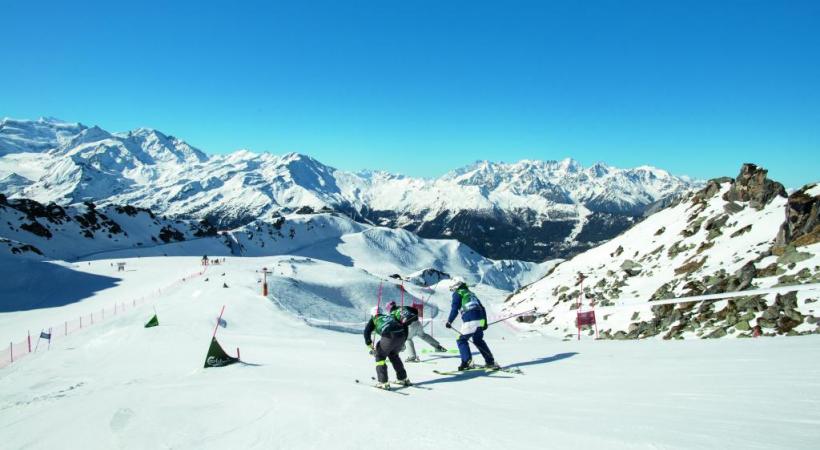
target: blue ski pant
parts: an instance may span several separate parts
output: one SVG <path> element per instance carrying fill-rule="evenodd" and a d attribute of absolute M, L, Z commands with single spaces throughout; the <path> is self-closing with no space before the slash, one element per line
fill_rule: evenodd
<path fill-rule="evenodd" d="M 494 358 L 488 346 L 483 338 L 483 331 L 481 328 L 477 328 L 473 333 L 467 334 L 462 334 L 457 340 L 457 344 L 462 362 L 470 361 L 471 357 L 471 352 L 469 344 L 469 340 L 472 338 L 473 343 L 481 354 L 486 364 L 490 364 L 494 363 Z"/>

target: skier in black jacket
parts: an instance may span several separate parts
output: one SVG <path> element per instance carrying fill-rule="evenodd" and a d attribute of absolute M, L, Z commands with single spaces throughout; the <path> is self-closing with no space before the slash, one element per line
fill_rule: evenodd
<path fill-rule="evenodd" d="M 384 389 L 389 389 L 388 375 L 386 363 L 386 359 L 390 360 L 397 377 L 397 384 L 404 385 L 411 385 L 399 354 L 404 345 L 407 335 L 406 327 L 401 324 L 391 315 L 381 314 L 378 307 L 374 307 L 371 311 L 371 318 L 367 323 L 363 333 L 365 342 L 370 352 L 375 358 L 378 383 L 377 387 Z M 380 336 L 379 340 L 374 346 L 371 337 L 374 332 Z"/>
<path fill-rule="evenodd" d="M 386 306 L 387 313 L 393 316 L 403 324 L 407 329 L 406 347 L 401 350 L 407 349 L 409 354 L 404 362 L 421 362 L 416 352 L 413 337 L 419 337 L 433 347 L 438 352 L 446 352 L 447 350 L 435 339 L 424 331 L 421 323 L 419 320 L 419 312 L 415 307 L 409 306 L 403 306 L 399 307 L 395 301 L 390 301 Z"/>

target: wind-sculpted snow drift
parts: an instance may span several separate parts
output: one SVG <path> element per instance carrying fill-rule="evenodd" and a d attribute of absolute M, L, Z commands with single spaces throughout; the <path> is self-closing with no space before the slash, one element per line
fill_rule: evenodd
<path fill-rule="evenodd" d="M 560 161 L 522 161 L 510 164 L 482 161 L 429 181 L 381 172 L 346 173 L 303 155 L 293 153 L 281 156 L 240 151 L 223 156 L 209 156 L 179 139 L 154 130 L 142 128 L 124 133 L 110 133 L 102 129 L 48 119 L 33 121 L 5 119 L 0 124 L 0 188 L 9 198 L 24 198 L 65 205 L 89 201 L 99 205 L 120 204 L 146 208 L 169 217 L 207 220 L 221 228 L 231 228 L 260 220 L 272 223 L 277 215 L 295 212 L 339 211 L 359 221 L 412 231 L 425 238 L 456 238 L 486 256 L 498 259 L 518 259 L 540 261 L 575 253 L 609 239 L 635 223 L 649 206 L 694 187 L 691 181 L 648 166 L 622 170 L 601 163 L 585 168 L 571 158 Z"/>

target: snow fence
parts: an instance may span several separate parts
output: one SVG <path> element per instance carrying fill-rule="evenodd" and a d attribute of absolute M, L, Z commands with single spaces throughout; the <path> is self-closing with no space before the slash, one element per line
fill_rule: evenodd
<path fill-rule="evenodd" d="M 62 339 L 81 330 L 123 314 L 160 297 L 169 290 L 176 288 L 189 280 L 204 274 L 207 270 L 207 266 L 200 271 L 181 278 L 166 286 L 139 298 L 115 302 L 112 306 L 103 308 L 47 327 L 40 331 L 35 330 L 36 334 L 29 333 L 25 338 L 17 342 L 10 342 L 5 349 L 0 350 L 0 369 L 5 367 L 36 351 L 48 350 L 55 339 Z"/>

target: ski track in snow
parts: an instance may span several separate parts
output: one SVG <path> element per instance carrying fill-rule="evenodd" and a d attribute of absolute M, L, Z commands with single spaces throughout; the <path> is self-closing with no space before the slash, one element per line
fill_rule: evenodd
<path fill-rule="evenodd" d="M 259 294 L 258 268 L 275 266 L 284 257 L 234 258 L 206 275 L 168 291 L 149 304 L 54 342 L 50 351 L 39 351 L 0 371 L 0 431 L 4 448 L 372 448 L 389 443 L 389 448 L 728 448 L 815 448 L 820 436 L 820 384 L 817 379 L 820 360 L 806 357 L 817 353 L 820 336 L 736 340 L 638 341 L 562 341 L 521 330 L 513 323 L 496 324 L 487 331 L 488 341 L 500 364 L 522 368 L 526 375 L 479 374 L 455 377 L 435 375 L 433 369 L 452 370 L 459 360 L 452 354 L 420 353 L 424 358 L 437 358 L 437 364 L 407 364 L 411 380 L 431 390 L 405 389 L 407 397 L 354 387 L 353 379 L 368 380 L 375 372 L 361 336 L 310 327 Z M 198 258 L 156 258 L 128 259 L 129 272 L 121 273 L 122 282 L 81 302 L 57 308 L 0 314 L 0 334 L 16 336 L 20 330 L 129 296 L 137 289 L 151 290 L 198 268 Z M 244 360 L 257 364 L 201 369 L 216 317 L 223 303 L 228 327 L 218 329 L 218 339 L 230 354 L 239 346 Z M 298 265 L 293 281 L 332 284 L 339 272 L 306 269 Z M 498 310 L 505 293 L 480 286 L 479 294 L 493 311 Z M 434 324 L 434 336 L 449 348 L 455 348 L 454 333 L 443 328 L 440 314 Z M 447 312 L 450 292 L 440 287 L 430 301 Z M 107 260 L 77 265 L 83 272 L 110 270 Z M 277 295 L 286 308 L 303 308 L 301 297 Z M 149 329 L 142 328 L 153 312 L 156 306 L 161 326 Z M 396 426 L 411 427 L 397 439 Z M 428 346 L 417 341 L 417 350 Z"/>

